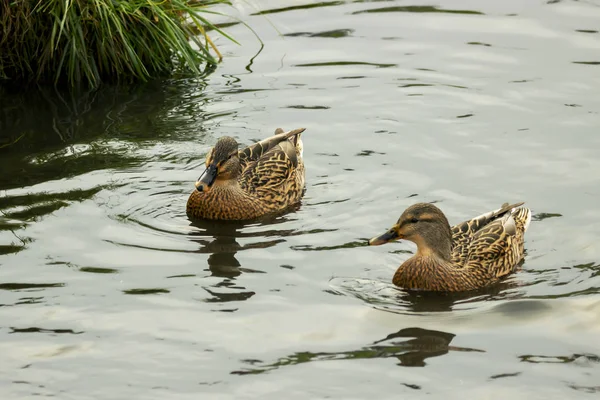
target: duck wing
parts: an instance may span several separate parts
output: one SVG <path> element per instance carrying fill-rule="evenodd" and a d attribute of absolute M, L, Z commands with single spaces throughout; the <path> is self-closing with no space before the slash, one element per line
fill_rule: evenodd
<path fill-rule="evenodd" d="M 247 165 L 258 161 L 271 150 L 283 142 L 286 141 L 290 142 L 295 149 L 300 133 L 304 132 L 305 128 L 296 129 L 285 133 L 282 128 L 277 128 L 274 135 L 254 144 L 243 149 L 238 152 L 238 156 L 240 160 L 243 170 Z"/>
<path fill-rule="evenodd" d="M 470 254 L 474 249 L 475 244 L 482 246 L 485 242 L 497 240 L 501 240 L 504 230 L 509 228 L 510 224 L 507 218 L 521 209 L 514 210 L 524 204 L 524 202 L 509 205 L 508 203 L 503 204 L 501 208 L 494 210 L 458 224 L 451 228 L 452 232 L 453 245 L 452 254 L 452 261 L 454 265 L 458 265 L 465 266 Z M 516 226 L 513 218 L 511 223 Z M 522 208 L 529 213 L 528 209 Z M 474 243 L 477 238 L 478 242 Z M 523 232 L 527 228 L 525 226 Z"/>
<path fill-rule="evenodd" d="M 297 182 L 295 175 L 302 166 L 302 161 L 299 157 L 296 147 L 298 135 L 303 132 L 304 128 L 284 132 L 280 129 L 276 130 L 281 132 L 274 136 L 244 149 L 246 157 L 239 183 L 242 188 L 250 193 L 257 194 L 263 198 L 271 196 L 285 196 L 288 192 L 292 193 L 299 189 L 294 186 Z"/>

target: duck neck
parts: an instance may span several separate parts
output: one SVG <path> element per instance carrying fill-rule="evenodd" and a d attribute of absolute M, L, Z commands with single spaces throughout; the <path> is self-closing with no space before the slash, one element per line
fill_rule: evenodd
<path fill-rule="evenodd" d="M 237 179 L 217 179 L 212 186 L 211 191 L 220 192 L 229 192 L 241 190 L 238 182 Z"/>
<path fill-rule="evenodd" d="M 441 231 L 430 232 L 426 235 L 417 237 L 413 241 L 417 246 L 417 252 L 415 257 L 424 258 L 436 258 L 442 261 L 451 261 L 452 242 L 452 238 L 450 229 Z"/>

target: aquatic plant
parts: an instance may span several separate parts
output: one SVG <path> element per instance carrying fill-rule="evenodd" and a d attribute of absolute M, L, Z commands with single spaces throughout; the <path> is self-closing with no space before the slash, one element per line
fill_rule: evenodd
<path fill-rule="evenodd" d="M 217 4 L 231 4 L 228 0 L 0 0 L 0 79 L 9 80 L 14 83 L 49 82 L 56 84 L 65 82 L 72 86 L 83 84 L 93 88 L 105 81 L 145 81 L 153 77 L 179 71 L 186 71 L 200 76 L 217 63 L 222 57 L 205 31 L 214 30 L 231 40 L 236 41 L 207 20 L 206 15 L 220 14 L 207 7 Z"/>

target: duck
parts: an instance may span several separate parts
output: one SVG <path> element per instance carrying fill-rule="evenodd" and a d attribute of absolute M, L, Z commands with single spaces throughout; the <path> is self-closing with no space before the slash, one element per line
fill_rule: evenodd
<path fill-rule="evenodd" d="M 392 279 L 393 284 L 406 290 L 441 292 L 462 292 L 480 289 L 498 282 L 517 270 L 524 258 L 524 235 L 531 221 L 531 211 L 520 203 L 510 205 L 506 203 L 498 209 L 481 215 L 451 227 L 444 213 L 432 203 L 418 203 L 410 206 L 402 213 L 395 225 L 384 233 L 369 240 L 368 244 L 374 246 L 402 239 L 415 243 L 417 247 L 416 253 L 400 265 Z"/>
<path fill-rule="evenodd" d="M 195 183 L 195 189 L 189 196 L 186 206 L 186 213 L 190 219 L 242 221 L 253 220 L 269 214 L 279 213 L 299 203 L 305 191 L 305 170 L 303 158 L 303 146 L 301 135 L 305 128 L 300 128 L 286 132 L 280 128 L 276 128 L 274 135 L 245 148 L 239 150 L 239 144 L 233 137 L 225 136 L 219 138 L 206 157 L 205 170 Z"/>

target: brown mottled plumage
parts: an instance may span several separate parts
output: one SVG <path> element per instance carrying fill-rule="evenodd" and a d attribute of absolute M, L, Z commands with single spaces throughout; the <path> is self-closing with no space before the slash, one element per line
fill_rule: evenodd
<path fill-rule="evenodd" d="M 303 194 L 305 182 L 305 172 L 302 157 L 302 143 L 300 135 L 306 129 L 302 128 L 287 132 L 278 127 L 274 135 L 242 150 L 238 150 L 238 143 L 232 137 L 223 137 L 218 140 L 214 148 L 208 153 L 206 161 L 206 170 L 196 183 L 197 190 L 191 193 L 187 202 L 186 211 L 189 217 L 216 220 L 252 220 L 267 214 L 279 212 L 299 202 Z"/>
<path fill-rule="evenodd" d="M 370 240 L 369 245 L 378 245 L 394 240 L 405 239 L 417 243 L 417 253 L 403 263 L 394 274 L 393 283 L 406 289 L 451 292 L 473 290 L 495 283 L 514 271 L 523 258 L 524 252 L 524 234 L 530 222 L 531 214 L 528 208 L 520 207 L 523 203 L 510 205 L 506 203 L 500 208 L 459 224 L 451 228 L 445 216 L 440 209 L 432 204 L 418 203 L 405 210 L 395 225 L 385 233 Z"/>

